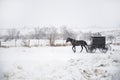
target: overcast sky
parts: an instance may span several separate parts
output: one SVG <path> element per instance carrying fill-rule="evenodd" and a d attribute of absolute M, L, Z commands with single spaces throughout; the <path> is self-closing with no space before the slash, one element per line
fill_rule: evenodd
<path fill-rule="evenodd" d="M 50 25 L 58 27 L 65 25 L 69 27 L 74 27 L 78 29 L 85 30 L 95 30 L 114 29 L 120 29 L 120 0 L 0 0 L 0 28 L 11 27 L 15 27 L 34 26 L 50 26 Z"/>

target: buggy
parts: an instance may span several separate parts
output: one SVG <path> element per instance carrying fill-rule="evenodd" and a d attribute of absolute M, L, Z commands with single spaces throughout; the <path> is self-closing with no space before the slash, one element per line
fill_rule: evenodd
<path fill-rule="evenodd" d="M 106 44 L 106 37 L 104 36 L 99 36 L 95 37 L 91 37 L 91 45 L 88 46 L 88 51 L 94 53 L 96 52 L 96 49 L 99 49 L 100 52 L 105 53 L 110 49 L 111 49 L 110 45 L 108 44 Z"/>

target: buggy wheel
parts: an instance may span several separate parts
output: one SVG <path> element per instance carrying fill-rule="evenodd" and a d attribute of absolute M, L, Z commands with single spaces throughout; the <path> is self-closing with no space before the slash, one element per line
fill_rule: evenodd
<path fill-rule="evenodd" d="M 107 50 L 111 50 L 111 48 L 110 44 L 106 44 L 105 47 L 109 49 Z"/>
<path fill-rule="evenodd" d="M 105 53 L 109 50 L 105 49 L 100 49 L 99 48 L 100 52 Z"/>
<path fill-rule="evenodd" d="M 100 50 L 99 48 L 100 52 L 105 53 L 108 51 L 109 47 L 108 45 L 105 45 L 105 48 L 100 48 Z"/>
<path fill-rule="evenodd" d="M 96 51 L 96 48 L 94 48 L 90 51 L 93 53 L 97 52 Z"/>
<path fill-rule="evenodd" d="M 89 46 L 88 47 L 88 52 L 93 53 L 97 52 L 96 51 L 96 48 Z"/>

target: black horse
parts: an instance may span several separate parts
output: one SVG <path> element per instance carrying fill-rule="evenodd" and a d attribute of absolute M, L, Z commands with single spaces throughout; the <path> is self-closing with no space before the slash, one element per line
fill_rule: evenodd
<path fill-rule="evenodd" d="M 66 41 L 67 42 L 71 42 L 72 46 L 73 46 L 72 49 L 75 54 L 76 50 L 76 47 L 74 46 L 81 46 L 81 48 L 82 48 L 80 52 L 82 52 L 84 46 L 86 50 L 86 52 L 88 52 L 87 47 L 88 46 L 86 42 L 87 41 L 81 40 L 76 40 L 68 37 Z"/>

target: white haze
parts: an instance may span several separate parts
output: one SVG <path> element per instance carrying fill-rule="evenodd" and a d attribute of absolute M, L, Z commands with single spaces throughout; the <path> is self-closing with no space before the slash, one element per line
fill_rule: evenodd
<path fill-rule="evenodd" d="M 74 27 L 72 28 L 79 29 L 85 31 L 98 31 L 105 30 L 120 29 L 120 1 L 118 0 L 0 0 L 0 28 L 10 28 L 15 27 L 15 28 L 27 26 L 27 27 L 46 26 L 54 26 L 59 27 L 63 25 L 65 25 L 69 27 Z"/>

